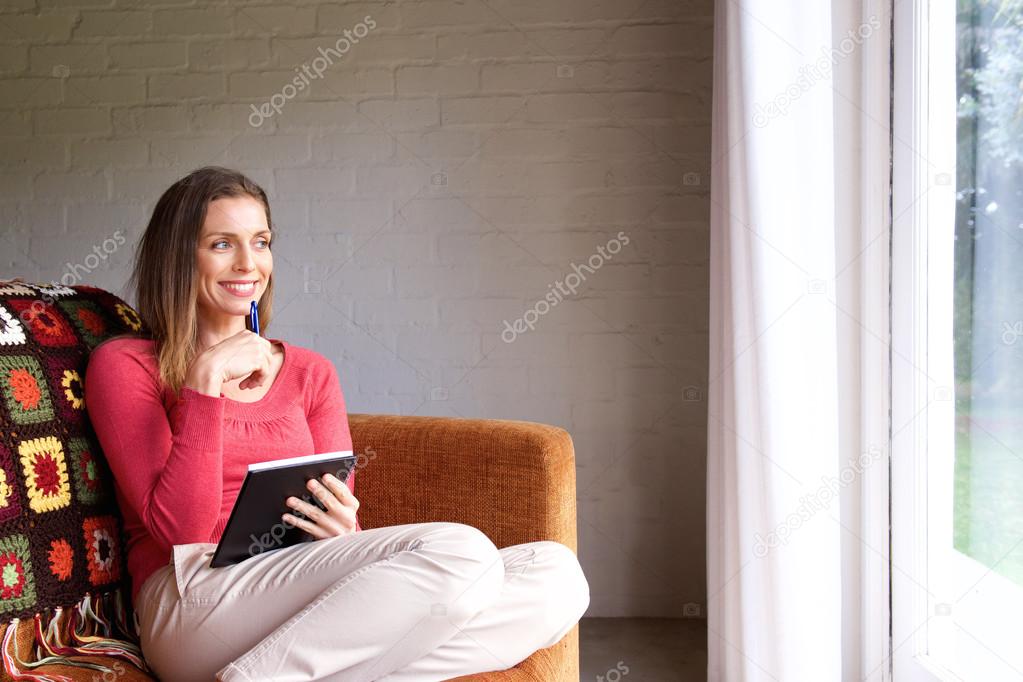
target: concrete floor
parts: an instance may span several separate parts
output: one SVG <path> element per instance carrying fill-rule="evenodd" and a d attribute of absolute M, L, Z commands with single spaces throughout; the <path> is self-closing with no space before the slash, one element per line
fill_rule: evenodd
<path fill-rule="evenodd" d="M 618 682 L 622 680 L 683 682 L 706 680 L 707 651 L 706 621 L 697 619 L 630 618 L 583 618 L 580 622 L 580 682 Z"/>

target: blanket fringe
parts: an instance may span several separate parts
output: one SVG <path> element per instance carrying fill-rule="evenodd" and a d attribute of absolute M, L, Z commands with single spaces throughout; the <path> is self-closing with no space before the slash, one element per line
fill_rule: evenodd
<path fill-rule="evenodd" d="M 33 646 L 27 661 L 23 659 L 18 646 L 18 631 L 23 619 L 15 618 L 3 626 L 3 635 L 0 650 L 4 670 L 10 679 L 43 682 L 73 682 L 73 678 L 37 669 L 43 666 L 62 665 L 95 670 L 105 679 L 116 677 L 121 670 L 115 670 L 115 666 L 73 658 L 85 656 L 100 656 L 127 661 L 147 673 L 152 673 L 143 657 L 133 619 L 128 617 L 122 588 L 106 593 L 88 593 L 77 603 L 68 608 L 58 607 L 49 612 L 33 615 Z"/>

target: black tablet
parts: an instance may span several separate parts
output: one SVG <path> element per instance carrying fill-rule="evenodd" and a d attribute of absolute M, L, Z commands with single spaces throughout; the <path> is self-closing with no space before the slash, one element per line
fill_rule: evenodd
<path fill-rule="evenodd" d="M 235 564 L 254 556 L 302 542 L 307 534 L 304 530 L 287 523 L 281 518 L 283 513 L 297 513 L 286 505 L 286 498 L 293 496 L 324 509 L 307 487 L 307 480 L 330 473 L 345 483 L 356 464 L 356 458 L 350 450 L 296 457 L 250 464 L 223 533 L 210 563 L 210 567 L 221 567 Z"/>

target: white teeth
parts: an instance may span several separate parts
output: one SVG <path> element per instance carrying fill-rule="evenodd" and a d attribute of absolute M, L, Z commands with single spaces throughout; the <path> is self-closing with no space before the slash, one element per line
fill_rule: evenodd
<path fill-rule="evenodd" d="M 224 286 L 235 291 L 243 292 L 247 292 L 252 290 L 256 286 L 252 283 L 246 285 L 232 284 L 223 283 L 223 287 Z"/>

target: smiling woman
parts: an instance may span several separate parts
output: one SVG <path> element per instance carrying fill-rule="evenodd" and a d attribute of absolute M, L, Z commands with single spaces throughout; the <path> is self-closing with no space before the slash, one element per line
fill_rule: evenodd
<path fill-rule="evenodd" d="M 209 203 L 196 248 L 196 307 L 199 324 L 198 335 L 200 351 L 208 349 L 238 332 L 239 318 L 249 312 L 252 303 L 258 303 L 272 276 L 273 258 L 270 248 L 269 208 L 251 195 L 217 197 Z M 276 377 L 282 363 L 280 344 L 274 343 L 266 377 L 260 387 L 243 375 L 221 382 L 220 391 L 234 400 L 250 401 L 262 398 Z"/>
<path fill-rule="evenodd" d="M 265 328 L 271 322 L 273 298 L 272 255 L 269 249 L 272 221 L 269 201 L 263 189 L 241 173 L 218 167 L 202 167 L 166 189 L 157 204 L 139 247 L 129 285 L 138 292 L 138 312 L 149 324 L 153 340 L 159 345 L 158 363 L 162 382 L 179 391 L 186 378 L 190 359 L 213 344 L 227 329 L 237 329 L 238 315 L 247 314 L 250 300 L 258 300 L 259 317 Z M 228 291 L 224 283 L 257 282 L 250 292 Z"/>
<path fill-rule="evenodd" d="M 436 680 L 513 667 L 538 649 L 555 644 L 575 625 L 589 604 L 589 587 L 573 550 L 555 541 L 537 541 L 498 549 L 484 533 L 469 525 L 446 522 L 409 524 L 363 530 L 358 523 L 354 472 L 345 482 L 328 477 L 307 482 L 318 505 L 294 497 L 278 501 L 283 521 L 301 528 L 313 540 L 253 556 L 228 567 L 209 566 L 250 463 L 353 449 L 344 398 L 333 362 L 320 354 L 246 329 L 243 320 L 256 300 L 260 320 L 270 321 L 273 283 L 272 220 L 266 193 L 238 171 L 208 166 L 178 181 L 161 196 L 140 244 L 132 276 L 148 338 L 113 337 L 92 350 L 86 376 L 87 411 L 112 471 L 127 535 L 128 565 L 143 654 L 159 678 L 186 681 L 273 679 Z"/>

